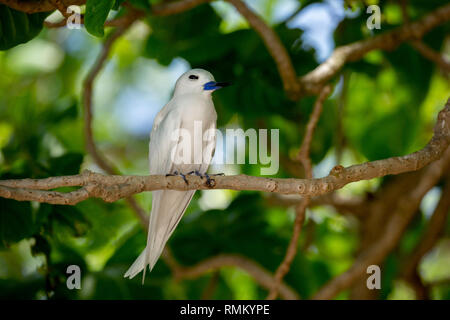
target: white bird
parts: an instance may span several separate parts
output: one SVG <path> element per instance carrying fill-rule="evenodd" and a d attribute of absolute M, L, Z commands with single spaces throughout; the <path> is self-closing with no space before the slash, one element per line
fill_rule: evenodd
<path fill-rule="evenodd" d="M 215 146 L 215 132 L 217 116 L 212 99 L 212 92 L 230 84 L 223 82 L 215 82 L 213 75 L 208 71 L 201 69 L 193 69 L 183 74 L 177 81 L 172 98 L 161 110 L 155 118 L 150 136 L 149 151 L 150 175 L 174 174 L 180 175 L 185 179 L 185 174 L 195 174 L 208 177 L 206 173 L 212 158 Z M 185 191 L 167 190 L 153 191 L 152 206 L 146 247 L 140 255 L 123 276 L 131 279 L 144 269 L 143 280 L 144 281 L 146 268 L 148 264 L 151 271 L 159 258 L 166 243 L 181 219 L 196 190 Z M 174 139 L 177 132 L 189 133 L 190 141 L 186 141 L 186 137 Z M 200 124 L 201 134 L 195 132 Z M 190 142 L 187 149 L 186 142 Z"/>

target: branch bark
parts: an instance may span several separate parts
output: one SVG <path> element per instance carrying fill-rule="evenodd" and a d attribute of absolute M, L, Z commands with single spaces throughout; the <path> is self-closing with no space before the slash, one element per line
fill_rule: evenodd
<path fill-rule="evenodd" d="M 368 266 L 374 264 L 380 264 L 385 258 L 396 246 L 407 226 L 416 212 L 422 198 L 439 180 L 448 168 L 450 164 L 450 148 L 448 148 L 445 153 L 442 159 L 433 163 L 427 168 L 417 186 L 406 196 L 400 200 L 398 205 L 389 222 L 382 237 L 367 250 L 360 255 L 349 270 L 334 278 L 317 292 L 313 299 L 331 299 L 336 296 L 339 292 L 349 287 L 365 273 Z"/>
<path fill-rule="evenodd" d="M 16 10 L 28 13 L 46 12 L 53 11 L 58 9 L 54 3 L 54 0 L 36 0 L 32 1 L 14 0 L 0 0 L 0 3 L 4 4 Z M 169 15 L 179 13 L 191 9 L 197 5 L 211 1 L 212 0 L 181 0 L 174 2 L 167 2 L 153 5 L 151 10 L 152 14 L 159 15 Z M 73 5 L 82 5 L 86 3 L 86 0 L 60 0 L 63 6 L 67 7 Z"/>
<path fill-rule="evenodd" d="M 170 189 L 183 191 L 198 189 L 224 189 L 261 191 L 288 194 L 296 194 L 308 196 L 318 196 L 341 188 L 349 183 L 362 180 L 367 180 L 388 175 L 393 175 L 417 170 L 440 158 L 450 143 L 450 98 L 444 108 L 439 112 L 432 139 L 423 149 L 408 155 L 378 160 L 348 167 L 337 166 L 333 168 L 328 176 L 322 178 L 308 179 L 293 179 L 265 178 L 245 175 L 214 177 L 212 184 L 208 184 L 198 176 L 187 176 L 188 185 L 179 177 L 168 177 L 159 175 L 149 176 L 128 176 L 106 175 L 88 172 L 80 175 L 34 179 L 0 180 L 0 196 L 21 201 L 36 201 L 57 204 L 75 204 L 90 197 L 97 197 L 110 202 L 142 192 L 164 189 Z M 54 191 L 46 191 L 64 186 L 78 186 L 83 188 L 78 190 L 66 193 Z"/>
<path fill-rule="evenodd" d="M 115 168 L 106 160 L 101 156 L 97 148 L 93 137 L 92 124 L 92 120 L 93 116 L 92 111 L 92 104 L 93 88 L 96 77 L 102 69 L 107 59 L 112 47 L 116 40 L 122 36 L 141 15 L 141 12 L 132 9 L 127 15 L 123 17 L 123 23 L 107 38 L 97 59 L 83 82 L 83 90 L 84 122 L 84 135 L 86 147 L 89 153 L 93 158 L 96 163 L 101 169 L 110 174 L 117 174 L 118 170 Z M 136 214 L 141 224 L 145 227 L 148 223 L 148 219 L 144 211 L 132 196 L 128 196 L 126 200 L 127 202 Z M 75 198 L 84 197 L 85 193 L 82 188 L 79 192 L 75 192 Z"/>
<path fill-rule="evenodd" d="M 450 208 L 450 176 L 448 175 L 442 191 L 440 199 L 429 221 L 425 231 L 418 244 L 416 247 L 407 259 L 402 272 L 402 277 L 408 281 L 413 283 L 414 286 L 421 290 L 416 290 L 419 297 L 423 295 L 423 285 L 421 282 L 417 284 L 417 281 L 421 281 L 418 275 L 418 267 L 421 260 L 435 245 L 444 231 Z"/>
<path fill-rule="evenodd" d="M 283 83 L 284 89 L 291 99 L 296 100 L 305 95 L 318 94 L 323 86 L 339 72 L 347 62 L 357 61 L 370 51 L 378 49 L 385 50 L 392 50 L 402 43 L 408 41 L 417 41 L 426 33 L 437 26 L 450 20 L 450 4 L 445 5 L 427 15 L 415 22 L 406 24 L 392 31 L 364 40 L 336 48 L 331 56 L 323 63 L 302 77 L 297 78 L 296 73 L 286 49 L 281 42 L 277 34 L 257 15 L 253 12 L 240 0 L 227 0 L 246 18 L 250 25 L 260 36 L 274 60 Z M 163 3 L 152 5 L 150 13 L 154 15 L 165 16 L 184 12 L 204 3 L 210 2 L 212 0 L 181 0 L 173 2 Z M 53 0 L 42 0 L 31 2 L 24 2 L 17 0 L 0 0 L 0 2 L 15 9 L 29 13 L 56 10 Z M 431 54 L 419 44 L 420 48 L 416 47 L 423 54 L 447 69 L 448 65 L 440 56 L 437 60 L 436 54 Z M 65 7 L 73 4 L 79 5 L 84 4 L 86 0 L 60 0 Z M 50 25 L 57 27 L 60 23 Z M 118 25 L 116 22 L 111 25 Z"/>
<path fill-rule="evenodd" d="M 450 20 L 450 4 L 447 4 L 432 12 L 415 22 L 406 24 L 398 28 L 380 35 L 336 48 L 332 54 L 328 59 L 306 75 L 299 79 L 302 89 L 305 94 L 317 93 L 321 87 L 337 74 L 347 62 L 356 61 L 360 59 L 369 52 L 376 49 L 387 50 L 392 50 L 402 43 L 407 41 L 420 39 L 426 33 L 437 26 Z"/>
<path fill-rule="evenodd" d="M 298 242 L 305 215 L 306 210 L 310 202 L 310 196 L 304 196 L 300 203 L 296 205 L 296 217 L 294 223 L 293 233 L 284 258 L 275 273 L 275 279 L 267 299 L 271 300 L 276 299 L 280 285 L 284 277 L 289 271 L 293 260 L 297 254 Z M 323 109 L 323 104 L 331 91 L 331 87 L 326 85 L 322 90 L 317 99 L 314 108 L 307 125 L 305 134 L 303 138 L 302 144 L 298 153 L 297 160 L 301 162 L 305 170 L 305 175 L 307 179 L 312 179 L 313 175 L 312 166 L 310 156 L 310 148 L 316 127 Z"/>
<path fill-rule="evenodd" d="M 53 0 L 36 0 L 32 1 L 14 0 L 0 0 L 0 3 L 19 11 L 29 13 L 46 12 L 53 11 L 56 9 L 58 9 Z M 85 4 L 86 0 L 60 0 L 61 5 L 67 7 L 71 5 L 80 5 Z"/>

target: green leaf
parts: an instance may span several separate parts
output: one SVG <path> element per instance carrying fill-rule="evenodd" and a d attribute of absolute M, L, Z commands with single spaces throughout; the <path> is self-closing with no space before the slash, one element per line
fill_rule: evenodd
<path fill-rule="evenodd" d="M 116 0 L 114 4 L 112 9 L 117 11 L 118 9 L 119 11 L 120 7 L 124 1 L 125 0 Z"/>
<path fill-rule="evenodd" d="M 144 10 L 148 10 L 150 7 L 150 5 L 149 0 L 131 0 L 129 1 L 132 5 L 132 6 L 138 9 Z"/>
<path fill-rule="evenodd" d="M 79 153 L 67 153 L 61 156 L 52 158 L 49 160 L 49 164 L 50 172 L 54 175 L 69 175 L 78 174 L 81 164 L 83 160 L 83 155 Z"/>
<path fill-rule="evenodd" d="M 18 201 L 0 198 L 0 246 L 5 246 L 29 237 L 33 234 L 35 229 L 34 220 L 31 207 L 30 202 L 18 202 Z"/>
<path fill-rule="evenodd" d="M 54 236 L 58 234 L 62 235 L 66 238 L 69 236 L 79 237 L 85 235 L 90 226 L 90 222 L 86 218 L 82 211 L 76 206 L 70 206 L 52 205 L 43 203 L 40 207 L 37 213 L 37 225 L 42 225 L 44 233 Z"/>
<path fill-rule="evenodd" d="M 113 6 L 115 1 L 113 0 L 88 0 L 86 4 L 85 25 L 87 31 L 91 34 L 98 37 L 104 37 L 104 24 L 107 18 L 109 13 Z"/>
<path fill-rule="evenodd" d="M 27 14 L 23 12 L 17 11 L 6 6 L 0 4 L 0 50 L 7 50 L 21 43 L 25 43 L 37 36 L 43 27 L 43 22 L 48 15 L 48 12 L 42 13 Z"/>

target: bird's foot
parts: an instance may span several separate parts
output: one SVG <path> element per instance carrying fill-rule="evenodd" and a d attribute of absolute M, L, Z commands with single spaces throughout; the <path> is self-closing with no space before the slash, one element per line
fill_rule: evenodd
<path fill-rule="evenodd" d="M 214 180 L 209 177 L 214 176 L 224 176 L 224 173 L 220 173 L 208 175 L 209 174 L 205 173 L 205 176 L 207 180 L 206 182 L 207 186 L 211 188 L 215 186 L 215 180 Z"/>
<path fill-rule="evenodd" d="M 188 184 L 189 184 L 188 180 L 186 179 L 186 175 L 176 170 L 177 171 L 174 171 L 171 175 L 170 173 L 165 175 L 167 176 L 165 177 L 170 176 L 181 176 L 187 185 Z"/>
<path fill-rule="evenodd" d="M 186 174 L 189 175 L 195 175 L 201 178 L 201 179 L 206 178 L 206 185 L 209 187 L 213 187 L 215 184 L 215 182 L 212 178 L 211 180 L 211 176 L 224 176 L 224 173 L 220 173 L 208 175 L 207 173 L 201 174 L 198 170 L 194 170 Z"/>
<path fill-rule="evenodd" d="M 197 170 L 192 170 L 194 171 L 190 171 L 190 172 L 186 174 L 189 175 L 194 175 L 199 176 L 202 180 L 204 176 Z"/>

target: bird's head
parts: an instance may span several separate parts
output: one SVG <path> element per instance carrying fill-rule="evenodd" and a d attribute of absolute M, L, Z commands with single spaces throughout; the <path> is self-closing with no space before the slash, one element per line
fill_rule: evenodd
<path fill-rule="evenodd" d="M 212 92 L 216 90 L 231 85 L 227 82 L 216 82 L 212 74 L 206 70 L 200 69 L 191 69 L 180 76 L 176 83 L 175 88 L 174 95 L 184 94 L 191 93 L 196 93 L 208 95 L 211 95 Z"/>

